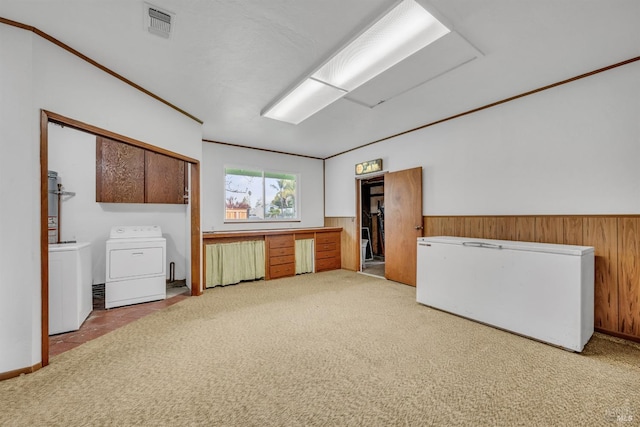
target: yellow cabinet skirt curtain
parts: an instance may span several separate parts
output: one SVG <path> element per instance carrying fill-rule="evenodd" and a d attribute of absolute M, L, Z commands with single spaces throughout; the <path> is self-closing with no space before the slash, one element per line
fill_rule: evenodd
<path fill-rule="evenodd" d="M 254 280 L 264 278 L 265 274 L 265 248 L 264 241 L 260 240 L 256 241 L 247 241 L 206 245 L 206 287 L 209 288 L 221 285 L 233 284 L 248 280 Z"/>
<path fill-rule="evenodd" d="M 295 273 L 298 274 L 309 273 L 313 272 L 314 248 L 314 239 L 302 239 L 295 241 L 295 257 L 296 269 Z"/>

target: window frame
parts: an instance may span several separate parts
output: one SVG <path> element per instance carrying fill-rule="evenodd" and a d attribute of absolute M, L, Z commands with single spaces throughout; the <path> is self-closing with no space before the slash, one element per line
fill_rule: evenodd
<path fill-rule="evenodd" d="M 291 172 L 244 165 L 240 166 L 235 164 L 225 164 L 222 171 L 223 177 L 223 223 L 228 224 L 265 223 L 286 223 L 301 222 L 300 201 L 300 192 L 301 172 Z M 250 217 L 246 219 L 240 218 L 227 218 L 227 170 L 234 170 L 261 173 L 262 185 L 262 193 L 260 197 L 263 201 L 262 212 L 264 217 Z M 295 217 L 287 218 L 280 218 L 268 217 L 266 200 L 267 184 L 266 180 L 271 177 L 266 175 L 280 175 L 291 176 L 295 178 L 294 209 Z"/>

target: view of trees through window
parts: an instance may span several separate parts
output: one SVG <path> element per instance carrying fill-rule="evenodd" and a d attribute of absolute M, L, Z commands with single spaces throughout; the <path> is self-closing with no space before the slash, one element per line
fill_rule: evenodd
<path fill-rule="evenodd" d="M 276 220 L 297 219 L 296 199 L 297 195 L 297 176 L 294 174 L 235 168 L 225 168 L 225 220 Z"/>

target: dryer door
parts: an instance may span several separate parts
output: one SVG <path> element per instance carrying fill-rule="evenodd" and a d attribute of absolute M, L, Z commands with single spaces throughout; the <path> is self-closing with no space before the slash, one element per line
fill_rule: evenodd
<path fill-rule="evenodd" d="M 109 280 L 123 280 L 164 274 L 164 249 L 161 245 L 153 247 L 113 249 L 109 250 L 110 263 L 109 266 Z"/>

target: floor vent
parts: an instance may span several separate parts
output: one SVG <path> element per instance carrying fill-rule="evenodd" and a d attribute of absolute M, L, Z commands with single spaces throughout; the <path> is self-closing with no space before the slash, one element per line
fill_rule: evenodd
<path fill-rule="evenodd" d="M 169 38 L 172 32 L 172 24 L 174 20 L 174 14 L 147 3 L 145 3 L 145 26 L 150 33 L 166 38 Z"/>

